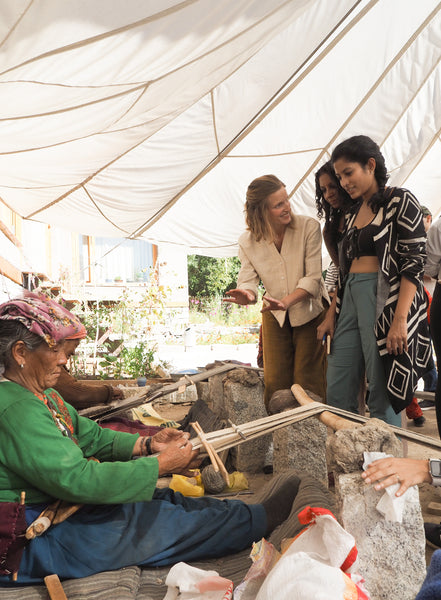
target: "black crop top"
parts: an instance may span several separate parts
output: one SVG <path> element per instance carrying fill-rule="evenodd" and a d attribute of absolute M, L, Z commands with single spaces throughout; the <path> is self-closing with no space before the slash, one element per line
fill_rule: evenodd
<path fill-rule="evenodd" d="M 344 264 L 346 268 L 345 271 L 348 272 L 350 268 L 350 265 L 355 258 L 359 258 L 363 256 L 376 256 L 374 237 L 381 229 L 381 225 L 375 225 L 371 223 L 362 228 L 352 227 L 347 230 L 339 245 L 339 256 L 340 264 Z"/>
<path fill-rule="evenodd" d="M 374 237 L 379 231 L 381 227 L 377 225 L 371 223 L 358 230 L 358 239 L 357 246 L 358 251 L 356 257 L 358 258 L 364 256 L 376 256 Z"/>

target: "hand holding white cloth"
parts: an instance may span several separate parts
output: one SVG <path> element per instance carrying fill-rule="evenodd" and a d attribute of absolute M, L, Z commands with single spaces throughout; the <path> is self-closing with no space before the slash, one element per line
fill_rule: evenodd
<path fill-rule="evenodd" d="M 400 486 L 400 482 L 398 478 L 396 483 L 386 487 L 376 507 L 379 512 L 389 521 L 402 523 L 403 513 L 407 491 L 397 498 L 396 493 Z M 384 452 L 364 452 L 364 458 L 363 469 L 366 469 L 369 464 L 374 461 L 383 458 L 391 457 Z"/>

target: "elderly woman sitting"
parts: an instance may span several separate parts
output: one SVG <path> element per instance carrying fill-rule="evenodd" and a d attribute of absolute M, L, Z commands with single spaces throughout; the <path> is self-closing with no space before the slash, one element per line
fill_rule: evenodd
<path fill-rule="evenodd" d="M 0 363 L 5 370 L 0 385 L 0 585 L 11 585 L 11 573 L 18 571 L 17 583 L 40 582 L 47 574 L 56 573 L 62 578 L 74 578 L 131 565 L 159 566 L 205 558 L 222 556 L 245 548 L 277 527 L 289 514 L 299 483 L 298 477 L 287 478 L 262 504 L 248 505 L 238 500 L 224 501 L 211 498 L 189 499 L 168 489 L 155 489 L 158 476 L 173 473 L 186 473 L 199 462 L 187 434 L 171 429 L 164 429 L 151 438 L 101 428 L 94 422 L 79 415 L 53 388 L 65 361 L 64 340 L 83 336 L 83 327 L 74 315 L 47 298 L 30 294 L 23 298 L 0 304 Z M 22 549 L 25 530 L 55 498 L 82 505 L 77 512 L 31 541 Z"/>

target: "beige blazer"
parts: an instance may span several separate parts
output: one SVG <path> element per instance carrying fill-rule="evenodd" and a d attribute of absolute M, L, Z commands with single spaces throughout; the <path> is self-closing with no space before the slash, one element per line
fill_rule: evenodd
<path fill-rule="evenodd" d="M 291 326 L 301 326 L 319 315 L 323 309 L 322 296 L 329 302 L 322 275 L 322 262 L 321 258 L 322 240 L 319 222 L 314 219 L 306 216 L 295 215 L 291 224 L 286 230 L 280 253 L 273 242 L 262 240 L 257 243 L 249 231 L 244 232 L 239 239 L 239 255 L 241 266 L 236 287 L 249 290 L 257 296 L 258 285 L 261 280 L 268 295 L 280 300 L 297 288 L 301 288 L 310 293 L 312 297 L 291 306 L 288 310 L 289 319 Z M 286 311 L 271 311 L 282 327 L 286 315 Z"/>

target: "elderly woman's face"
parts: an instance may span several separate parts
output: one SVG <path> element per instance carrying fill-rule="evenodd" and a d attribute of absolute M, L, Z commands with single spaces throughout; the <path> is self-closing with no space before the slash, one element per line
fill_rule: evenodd
<path fill-rule="evenodd" d="M 67 363 L 63 342 L 51 349 L 45 342 L 36 349 L 26 353 L 25 361 L 22 373 L 23 377 L 33 391 L 42 391 L 55 385 L 61 372 L 61 366 Z"/>

